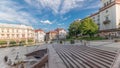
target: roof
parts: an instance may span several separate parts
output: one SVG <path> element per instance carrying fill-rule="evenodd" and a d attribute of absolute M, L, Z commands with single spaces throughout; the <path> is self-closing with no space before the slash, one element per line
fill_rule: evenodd
<path fill-rule="evenodd" d="M 64 30 L 63 28 L 57 28 L 57 29 L 47 32 L 46 34 L 53 33 L 51 34 L 55 33 L 53 34 L 58 34 L 59 31 Z"/>
<path fill-rule="evenodd" d="M 45 34 L 51 34 L 49 33 L 53 34 L 57 34 L 59 32 L 55 31 L 50 31 Z"/>
<path fill-rule="evenodd" d="M 56 31 L 65 30 L 62 28 L 58 28 L 56 29 L 54 30 Z"/>
<path fill-rule="evenodd" d="M 89 17 L 92 17 L 99 14 L 99 12 L 97 12 L 95 13 L 90 15 Z"/>
<path fill-rule="evenodd" d="M 37 30 L 34 31 L 36 32 L 45 32 L 41 29 L 37 29 Z"/>
<path fill-rule="evenodd" d="M 0 28 L 14 28 L 27 29 L 33 29 L 31 30 L 35 29 L 31 26 L 24 25 L 20 24 L 10 24 L 4 23 L 0 23 Z"/>

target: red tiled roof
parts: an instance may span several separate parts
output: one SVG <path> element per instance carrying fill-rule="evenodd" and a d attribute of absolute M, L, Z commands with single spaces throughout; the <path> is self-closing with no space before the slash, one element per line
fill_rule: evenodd
<path fill-rule="evenodd" d="M 57 33 L 61 30 L 65 30 L 62 28 L 58 28 L 52 31 L 47 32 L 46 34 L 48 34 L 53 33 L 51 34 L 55 33 L 53 34 L 59 34 Z"/>
<path fill-rule="evenodd" d="M 49 34 L 51 33 L 54 34 L 52 33 L 56 34 L 59 32 L 56 31 L 50 31 L 45 34 Z"/>
<path fill-rule="evenodd" d="M 57 31 L 50 31 L 50 33 L 57 33 Z"/>
<path fill-rule="evenodd" d="M 36 32 L 45 32 L 41 29 L 37 29 L 37 30 L 34 31 Z"/>

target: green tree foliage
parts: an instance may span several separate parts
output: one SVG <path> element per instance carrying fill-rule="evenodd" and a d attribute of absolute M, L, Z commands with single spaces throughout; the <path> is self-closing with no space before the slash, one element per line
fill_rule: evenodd
<path fill-rule="evenodd" d="M 94 22 L 93 21 L 91 18 L 85 18 L 85 19 L 81 21 L 80 29 L 82 34 L 84 35 L 88 35 L 91 36 L 89 37 L 94 36 L 94 34 L 96 34 L 98 30 L 98 25 Z"/>
<path fill-rule="evenodd" d="M 76 37 L 80 32 L 79 27 L 80 29 L 80 21 L 73 21 L 75 22 L 71 23 L 68 30 L 69 30 L 69 36 L 74 37 L 72 36 Z"/>
<path fill-rule="evenodd" d="M 70 24 L 68 31 L 69 31 L 69 36 L 72 37 L 77 37 L 78 34 L 85 35 L 89 35 L 90 37 L 95 35 L 93 34 L 96 34 L 98 30 L 98 25 L 94 22 L 93 21 L 91 18 L 86 18 L 80 21 L 74 21 L 74 22 Z"/>

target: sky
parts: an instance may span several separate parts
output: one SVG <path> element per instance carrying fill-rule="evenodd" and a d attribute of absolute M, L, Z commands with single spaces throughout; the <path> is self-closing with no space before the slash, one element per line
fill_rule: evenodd
<path fill-rule="evenodd" d="M 42 29 L 46 31 L 53 30 L 56 28 L 63 28 L 67 30 L 70 24 L 71 23 L 75 20 L 78 19 L 82 19 L 98 11 L 100 7 L 100 0 L 0 0 L 0 23 L 18 24 L 22 24 L 31 26 L 35 29 Z"/>

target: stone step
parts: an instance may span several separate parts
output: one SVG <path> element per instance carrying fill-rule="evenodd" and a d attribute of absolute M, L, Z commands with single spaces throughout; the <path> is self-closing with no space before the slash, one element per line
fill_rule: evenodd
<path fill-rule="evenodd" d="M 73 52 L 77 54 L 81 54 L 88 58 L 88 59 L 91 59 L 94 60 L 95 62 L 107 67 L 109 67 L 109 64 L 104 62 L 104 61 L 99 60 L 100 58 L 99 59 L 94 58 L 94 57 L 90 55 L 89 53 L 81 52 L 80 53 L 75 51 Z M 102 59 L 102 58 L 101 59 Z"/>
<path fill-rule="evenodd" d="M 64 57 L 70 64 L 71 67 L 69 68 L 76 68 L 78 67 L 74 64 L 74 60 L 70 59 L 70 57 L 63 52 L 60 53 L 64 56 Z"/>
<path fill-rule="evenodd" d="M 87 52 L 98 57 L 108 60 L 109 62 L 113 62 L 114 61 L 110 59 L 114 59 L 114 57 L 110 57 L 108 54 L 107 56 L 102 54 L 101 52 L 101 54 L 97 53 L 94 51 L 94 52 L 90 50 L 86 50 L 85 52 Z M 79 52 L 81 52 L 80 49 L 76 49 L 78 48 L 74 49 L 77 50 Z"/>
<path fill-rule="evenodd" d="M 115 55 L 113 56 L 110 55 L 103 52 L 102 53 L 98 51 L 91 49 L 87 48 L 83 48 L 78 50 L 86 50 L 90 52 L 91 53 L 95 52 L 93 53 L 98 54 L 102 55 L 101 54 L 104 56 L 109 57 L 113 59 L 114 59 Z M 78 47 L 75 48 L 78 49 Z"/>
<path fill-rule="evenodd" d="M 64 52 L 68 54 L 69 55 L 65 58 L 69 58 L 68 57 L 73 61 L 74 61 L 74 62 L 77 66 L 77 68 L 81 67 L 79 68 L 85 68 L 85 66 L 84 66 L 77 61 L 76 60 L 72 54 L 70 54 L 65 50 L 63 50 Z M 88 66 L 87 68 L 89 68 Z"/>
<path fill-rule="evenodd" d="M 68 60 L 64 57 L 64 55 L 57 51 L 58 54 L 63 61 L 67 67 L 67 68 L 71 68 L 73 66 L 68 62 L 70 61 L 66 61 Z"/>
<path fill-rule="evenodd" d="M 65 45 L 66 46 L 61 45 L 58 45 L 54 46 L 54 48 L 64 62 L 66 64 L 67 68 L 111 68 L 112 64 L 113 64 L 116 57 L 117 53 L 113 52 L 111 52 L 103 50 L 90 47 L 84 46 L 75 46 L 67 45 L 69 46 Z"/>

